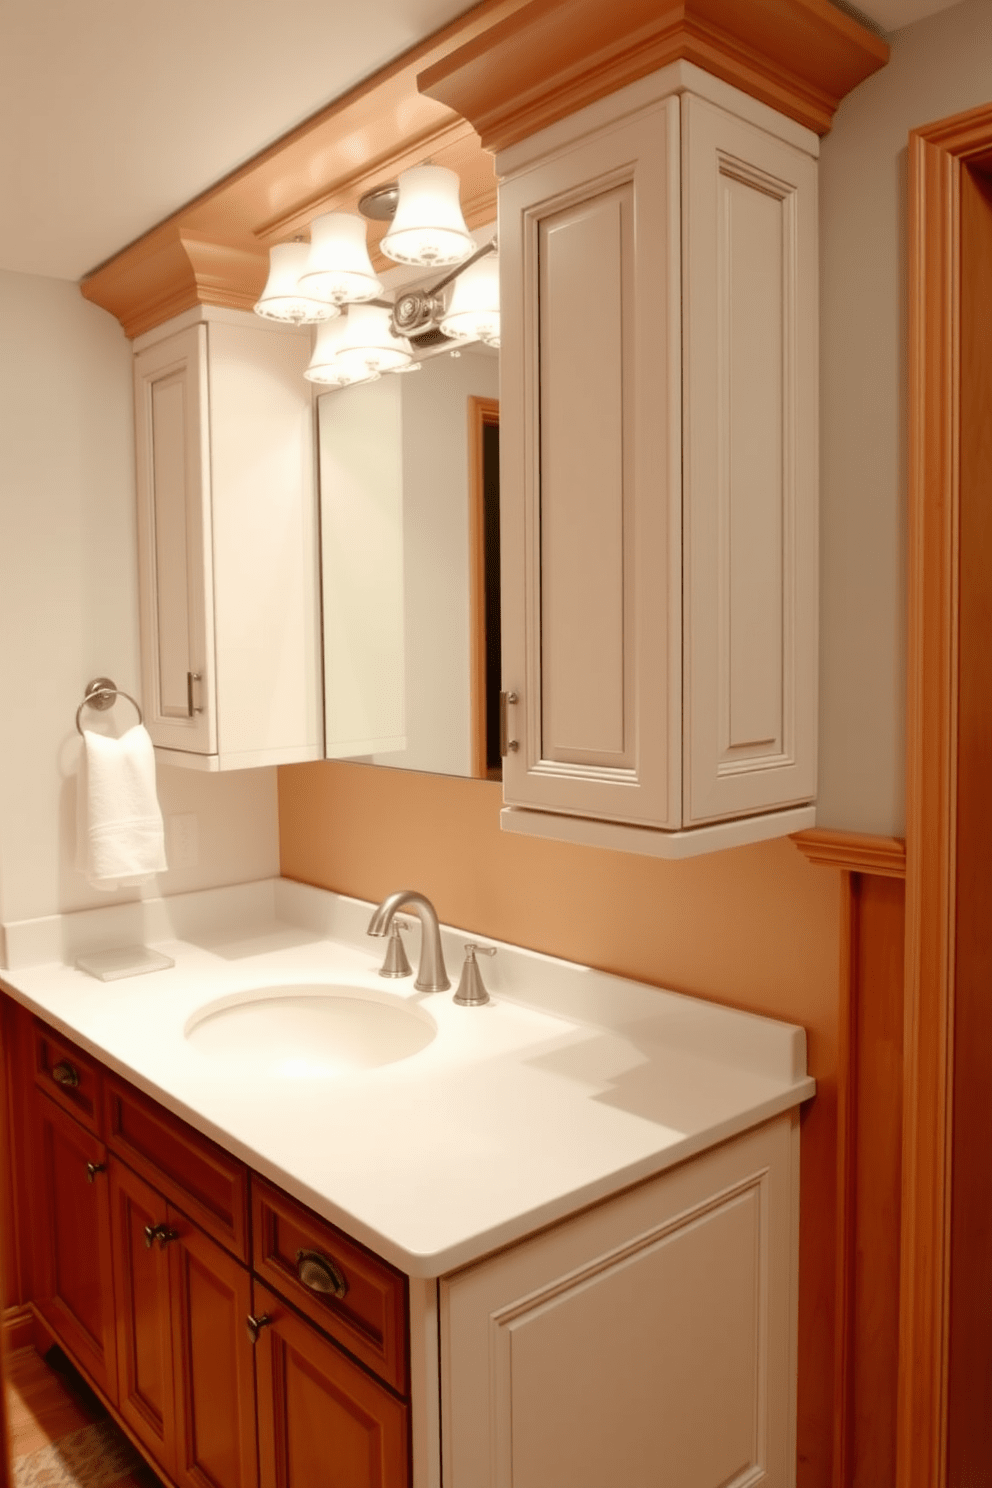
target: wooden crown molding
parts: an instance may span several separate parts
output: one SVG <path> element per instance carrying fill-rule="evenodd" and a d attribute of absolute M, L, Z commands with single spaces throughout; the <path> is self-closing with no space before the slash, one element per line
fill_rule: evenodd
<path fill-rule="evenodd" d="M 529 0 L 528 4 L 424 68 L 419 77 L 420 89 L 474 124 L 485 147 L 497 152 L 605 95 L 672 62 L 687 59 L 820 134 L 827 132 L 841 98 L 889 60 L 888 44 L 825 0 L 611 0 Z"/>
<path fill-rule="evenodd" d="M 791 839 L 812 864 L 830 866 L 848 871 L 901 879 L 906 877 L 906 842 L 901 838 L 853 833 L 827 829 L 811 829 L 792 835 Z"/>
<path fill-rule="evenodd" d="M 487 0 L 338 99 L 83 278 L 82 295 L 115 315 L 131 338 L 199 303 L 250 309 L 265 283 L 268 246 L 304 233 L 315 215 L 331 210 L 356 211 L 359 197 L 366 191 L 395 179 L 399 171 L 426 158 L 455 170 L 461 180 L 463 209 L 470 228 L 496 219 L 496 181 L 492 158 L 482 147 L 474 128 L 448 107 L 420 93 L 416 78 L 423 68 L 518 9 L 526 0 Z M 369 223 L 369 245 L 374 264 L 388 267 L 377 248 L 387 225 Z"/>

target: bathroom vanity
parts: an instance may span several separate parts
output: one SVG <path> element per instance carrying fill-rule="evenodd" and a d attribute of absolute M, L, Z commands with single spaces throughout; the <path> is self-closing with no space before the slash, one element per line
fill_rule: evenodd
<path fill-rule="evenodd" d="M 484 969 L 493 1001 L 473 1008 L 378 977 L 383 945 L 364 936 L 371 906 L 281 880 L 8 927 L 5 1022 L 16 1136 L 16 1174 L 29 1232 L 36 1343 L 58 1340 L 167 1482 L 241 1488 L 437 1488 L 671 1484 L 673 1488 L 794 1483 L 799 1104 L 811 1094 L 803 1031 L 503 945 Z M 104 984 L 64 963 L 135 930 L 176 960 L 172 969 Z M 454 983 L 467 937 L 445 930 L 441 940 Z M 349 1025 L 336 1042 L 319 1032 L 326 1010 Z"/>

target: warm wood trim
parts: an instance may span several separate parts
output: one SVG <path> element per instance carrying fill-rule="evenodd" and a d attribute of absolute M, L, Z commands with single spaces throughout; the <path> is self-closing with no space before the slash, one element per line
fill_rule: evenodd
<path fill-rule="evenodd" d="M 853 1362 L 853 1323 L 855 1296 L 857 1087 L 857 975 L 859 928 L 857 899 L 852 871 L 842 871 L 840 922 L 840 954 L 838 1012 L 837 1139 L 836 1273 L 834 1345 L 834 1405 L 833 1484 L 846 1485 L 851 1482 Z"/>
<path fill-rule="evenodd" d="M 960 277 L 960 176 L 963 163 L 992 147 L 992 106 L 914 131 L 909 140 L 908 537 L 907 826 L 905 1062 L 897 1488 L 944 1488 L 946 1481 L 952 1066 L 954 991 L 958 613 Z"/>
<path fill-rule="evenodd" d="M 424 68 L 419 79 L 422 90 L 473 123 L 487 149 L 499 151 L 605 95 L 674 61 L 686 59 L 820 134 L 827 133 L 840 99 L 888 60 L 888 44 L 825 0 L 642 0 L 626 0 L 604 5 L 601 0 L 571 0 L 564 16 L 560 0 L 530 0 L 527 5 Z"/>
<path fill-rule="evenodd" d="M 620 5 L 602 5 L 599 0 L 569 0 L 568 24 L 563 26 L 560 0 L 485 0 L 334 102 L 84 277 L 83 295 L 115 315 L 131 338 L 200 303 L 250 309 L 264 285 L 269 245 L 305 233 L 316 214 L 335 209 L 354 211 L 363 192 L 396 177 L 400 170 L 427 157 L 457 171 L 461 179 L 463 208 L 469 227 L 483 226 L 496 215 L 496 182 L 489 148 L 499 147 L 681 56 L 823 133 L 841 97 L 888 59 L 886 43 L 822 0 L 663 0 L 626 0 Z M 376 246 L 385 226 L 369 224 L 373 262 L 384 264 Z M 476 130 L 484 113 L 488 132 L 484 149 Z"/>
<path fill-rule="evenodd" d="M 9 1353 L 34 1345 L 36 1328 L 34 1311 L 29 1303 L 20 1306 L 4 1309 L 2 1317 L 2 1339 L 4 1352 Z"/>
<path fill-rule="evenodd" d="M 446 106 L 419 93 L 416 77 L 423 68 L 519 8 L 525 0 L 486 0 L 336 100 L 87 275 L 80 284 L 83 295 L 115 315 L 131 338 L 200 303 L 250 309 L 264 285 L 269 245 L 305 233 L 314 216 L 333 209 L 355 211 L 362 192 L 395 178 L 399 171 L 428 157 L 457 171 L 461 179 L 463 208 L 469 227 L 482 226 L 496 217 L 496 184 L 493 163 L 471 126 Z M 386 225 L 370 223 L 369 238 L 374 262 L 384 263 L 376 248 Z"/>
<path fill-rule="evenodd" d="M 469 597 L 470 712 L 471 716 L 471 772 L 475 778 L 488 779 L 487 757 L 486 660 L 484 477 L 483 430 L 499 421 L 499 403 L 497 399 L 469 396 L 468 405 Z"/>
<path fill-rule="evenodd" d="M 906 847 L 902 838 L 879 836 L 816 828 L 793 834 L 791 839 L 810 862 L 817 865 L 838 867 L 846 871 L 900 878 L 906 877 Z"/>

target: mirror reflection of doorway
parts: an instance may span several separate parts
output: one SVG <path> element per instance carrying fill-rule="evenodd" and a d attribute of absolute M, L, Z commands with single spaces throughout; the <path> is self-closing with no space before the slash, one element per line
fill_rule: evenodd
<path fill-rule="evenodd" d="M 477 778 L 502 780 L 499 732 L 499 704 L 501 680 L 499 478 L 499 405 L 496 399 L 470 397 L 468 401 L 469 433 L 469 539 L 471 572 L 470 593 L 470 638 L 472 718 L 472 774 Z"/>

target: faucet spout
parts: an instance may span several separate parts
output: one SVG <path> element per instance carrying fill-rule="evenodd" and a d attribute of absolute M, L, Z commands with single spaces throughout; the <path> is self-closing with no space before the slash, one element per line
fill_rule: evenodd
<path fill-rule="evenodd" d="M 395 914 L 401 909 L 411 908 L 419 918 L 422 932 L 420 961 L 414 986 L 417 990 L 431 992 L 446 990 L 451 985 L 447 975 L 443 955 L 438 918 L 432 903 L 426 896 L 415 890 L 399 890 L 386 897 L 374 912 L 369 922 L 367 933 L 371 936 L 381 937 L 388 934 Z"/>

